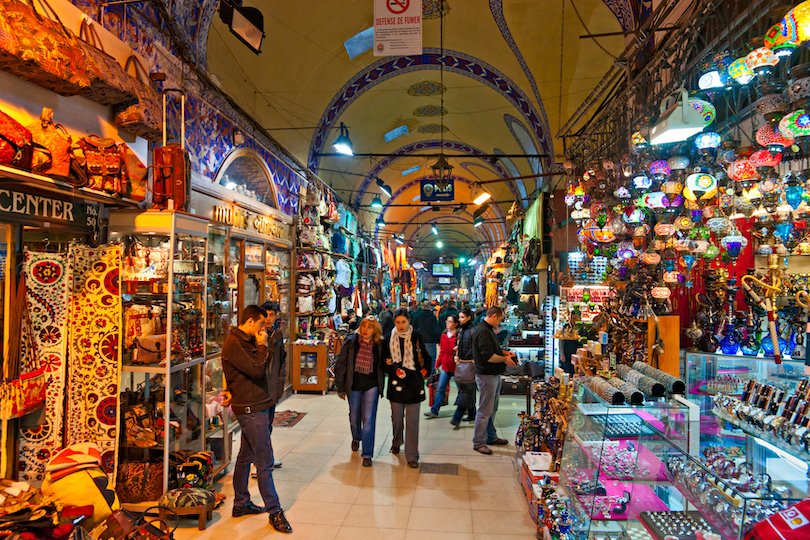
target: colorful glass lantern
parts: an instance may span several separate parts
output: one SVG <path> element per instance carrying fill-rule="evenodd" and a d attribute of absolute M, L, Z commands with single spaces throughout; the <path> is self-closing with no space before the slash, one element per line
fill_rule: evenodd
<path fill-rule="evenodd" d="M 686 179 L 686 186 L 683 191 L 684 198 L 694 202 L 705 202 L 714 197 L 717 193 L 718 180 L 713 176 L 705 173 L 696 173 L 689 175 Z"/>
<path fill-rule="evenodd" d="M 771 80 L 762 84 L 759 89 L 761 97 L 756 101 L 756 109 L 757 113 L 763 116 L 767 122 L 774 124 L 778 124 L 779 120 L 791 109 L 790 104 L 784 93 L 786 87 L 783 82 L 776 80 Z M 788 135 L 782 131 L 783 134 Z"/>
<path fill-rule="evenodd" d="M 620 186 L 614 191 L 614 195 L 619 199 L 623 201 L 631 199 L 632 195 L 629 190 L 626 186 Z"/>
<path fill-rule="evenodd" d="M 787 114 L 780 120 L 778 130 L 784 135 L 793 139 L 810 136 L 810 115 L 803 109 L 799 109 L 791 113 Z"/>
<path fill-rule="evenodd" d="M 748 66 L 744 57 L 732 62 L 728 68 L 728 73 L 739 85 L 747 85 L 755 76 L 754 72 Z"/>
<path fill-rule="evenodd" d="M 764 76 L 770 74 L 773 68 L 779 63 L 779 59 L 774 52 L 766 47 L 760 47 L 750 52 L 746 57 L 745 61 L 749 68 L 757 75 Z"/>
<path fill-rule="evenodd" d="M 674 180 L 670 180 L 662 183 L 661 189 L 670 199 L 679 194 L 683 192 L 684 184 L 678 181 Z"/>
<path fill-rule="evenodd" d="M 691 107 L 701 115 L 704 123 L 704 127 L 710 125 L 714 120 L 716 116 L 716 109 L 713 104 L 705 100 L 692 98 L 687 101 Z"/>
<path fill-rule="evenodd" d="M 634 206 L 632 206 L 624 209 L 622 216 L 622 218 L 626 224 L 638 224 L 644 222 L 644 212 L 640 209 Z"/>
<path fill-rule="evenodd" d="M 786 14 L 784 18 L 788 25 L 792 24 L 795 28 L 797 39 L 800 44 L 810 41 L 810 1 L 805 1 L 795 7 Z"/>
<path fill-rule="evenodd" d="M 643 135 L 638 130 L 631 135 L 631 142 L 633 146 L 637 151 L 641 151 L 649 148 L 649 143 Z"/>
<path fill-rule="evenodd" d="M 662 180 L 670 174 L 671 170 L 668 164 L 667 160 L 657 160 L 650 163 L 649 168 L 650 172 L 656 180 Z"/>
<path fill-rule="evenodd" d="M 784 148 L 792 145 L 794 141 L 784 135 L 775 127 L 769 124 L 765 124 L 758 129 L 756 133 L 756 139 L 757 143 L 764 147 L 773 154 L 780 153 L 784 150 Z"/>
<path fill-rule="evenodd" d="M 672 171 L 678 171 L 683 170 L 689 167 L 690 161 L 688 157 L 679 155 L 670 157 L 667 161 L 667 164 Z"/>
<path fill-rule="evenodd" d="M 647 193 L 638 198 L 636 202 L 636 206 L 650 208 L 654 210 L 660 210 L 666 208 L 669 202 L 665 202 L 667 197 L 664 193 L 660 191 L 655 192 Z"/>
<path fill-rule="evenodd" d="M 769 29 L 765 36 L 764 43 L 766 47 L 770 49 L 779 57 L 786 57 L 790 56 L 799 43 L 795 22 L 792 17 L 786 17 Z"/>
<path fill-rule="evenodd" d="M 642 173 L 635 176 L 632 181 L 635 189 L 640 190 L 644 190 L 650 188 L 652 185 L 652 179 L 647 176 L 647 175 Z"/>
<path fill-rule="evenodd" d="M 749 185 L 759 178 L 759 174 L 754 166 L 749 159 L 738 159 L 729 164 L 726 170 L 728 175 L 732 180 L 743 183 L 743 187 L 747 187 L 745 184 Z"/>
<path fill-rule="evenodd" d="M 784 184 L 784 190 L 786 203 L 794 210 L 798 209 L 802 202 L 805 191 L 803 183 L 791 175 L 786 180 Z"/>
<path fill-rule="evenodd" d="M 752 165 L 758 169 L 763 169 L 772 168 L 778 166 L 782 159 L 782 154 L 780 153 L 773 154 L 767 150 L 757 150 L 748 158 Z"/>
<path fill-rule="evenodd" d="M 718 133 L 712 132 L 705 132 L 696 136 L 695 141 L 695 145 L 698 150 L 703 151 L 714 150 L 721 146 L 722 138 Z"/>
<path fill-rule="evenodd" d="M 743 249 L 748 245 L 748 241 L 739 231 L 736 227 L 733 227 L 729 233 L 721 239 L 721 246 L 726 250 L 729 256 L 732 260 L 736 260 L 740 255 Z"/>

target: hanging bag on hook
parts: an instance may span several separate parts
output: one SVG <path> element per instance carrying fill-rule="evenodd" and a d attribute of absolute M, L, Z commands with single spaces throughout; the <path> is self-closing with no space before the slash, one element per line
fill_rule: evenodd
<path fill-rule="evenodd" d="M 154 149 L 154 182 L 153 203 L 155 207 L 162 209 L 171 209 L 187 211 L 190 197 L 190 164 L 188 154 L 185 148 L 185 93 L 178 89 L 166 89 L 163 93 L 163 146 Z M 180 142 L 167 143 L 168 102 L 167 93 L 179 93 L 181 98 L 180 107 Z"/>

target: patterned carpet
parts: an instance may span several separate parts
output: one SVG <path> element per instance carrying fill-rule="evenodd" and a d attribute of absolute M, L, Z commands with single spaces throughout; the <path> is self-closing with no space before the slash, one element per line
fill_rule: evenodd
<path fill-rule="evenodd" d="M 306 412 L 288 411 L 277 411 L 275 414 L 273 424 L 274 427 L 286 427 L 290 428 L 295 426 L 307 414 Z"/>

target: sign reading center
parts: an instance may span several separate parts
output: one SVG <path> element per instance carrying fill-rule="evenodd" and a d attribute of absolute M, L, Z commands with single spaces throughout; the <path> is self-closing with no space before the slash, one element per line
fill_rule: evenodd
<path fill-rule="evenodd" d="M 374 0 L 374 56 L 384 56 L 417 55 L 422 54 L 422 0 Z"/>

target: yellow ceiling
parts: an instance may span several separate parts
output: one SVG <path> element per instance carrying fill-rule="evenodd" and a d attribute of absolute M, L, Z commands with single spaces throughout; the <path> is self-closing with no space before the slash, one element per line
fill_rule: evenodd
<path fill-rule="evenodd" d="M 298 0 L 294 1 L 246 0 L 245 5 L 257 6 L 264 13 L 266 37 L 261 55 L 256 56 L 236 40 L 217 18 L 208 36 L 208 70 L 228 93 L 298 159 L 306 164 L 315 130 L 331 100 L 355 75 L 378 60 L 369 51 L 350 61 L 343 42 L 372 24 L 373 0 Z M 536 83 L 542 102 L 536 99 L 530 80 L 501 32 L 487 0 L 448 0 L 449 12 L 444 19 L 444 49 L 476 58 L 500 71 L 528 97 L 542 118 L 545 109 L 556 160 L 560 162 L 564 144 L 553 136 L 595 85 L 624 46 L 623 36 L 580 40 L 586 32 L 573 8 L 572 0 L 502 0 L 506 24 Z M 419 133 L 420 126 L 442 123 L 440 118 L 415 116 L 417 107 L 440 104 L 440 96 L 412 97 L 406 92 L 413 83 L 441 80 L 438 65 L 429 70 L 405 71 L 372 87 L 347 106 L 337 121 L 348 125 L 356 153 L 391 153 L 414 142 L 440 139 L 440 133 Z M 515 117 L 532 132 L 524 117 L 507 98 L 477 79 L 444 71 L 445 139 L 460 142 L 490 154 L 496 149 L 512 155 L 526 153 L 505 124 L 504 115 Z M 494 221 L 474 230 L 470 214 L 453 215 L 449 209 L 419 213 L 418 188 L 412 185 L 391 203 L 411 205 L 388 208 L 384 214 L 386 222 L 444 222 L 440 235 L 446 247 L 438 251 L 427 227 L 389 224 L 385 231 L 420 236 L 413 255 L 425 259 L 443 253 L 471 255 L 478 243 L 502 239 L 507 226 L 495 220 L 506 213 L 515 197 L 505 183 L 486 184 L 501 210 L 492 209 L 484 216 Z M 381 158 L 322 157 L 318 174 L 335 188 L 345 201 L 354 201 L 363 178 Z M 395 160 L 378 175 L 395 190 L 424 175 L 433 158 L 409 157 Z M 573 0 L 590 33 L 618 32 L 622 28 L 602 0 Z M 497 179 L 500 174 L 483 158 L 451 158 L 455 174 L 470 181 Z M 439 19 L 425 19 L 423 44 L 427 49 L 440 47 Z M 373 230 L 377 212 L 361 206 L 359 219 L 366 229 Z M 383 133 L 405 124 L 411 133 L 386 144 Z M 470 203 L 468 184 L 457 182 L 455 202 Z M 527 158 L 511 159 L 521 176 L 533 173 Z M 373 182 L 359 202 L 367 206 L 378 192 Z M 330 152 L 337 130 L 331 130 L 323 152 Z M 416 164 L 423 169 L 403 178 L 401 171 Z M 533 179 L 524 180 L 525 190 L 530 195 L 537 187 Z M 324 169 L 343 171 L 350 174 L 328 172 Z"/>

